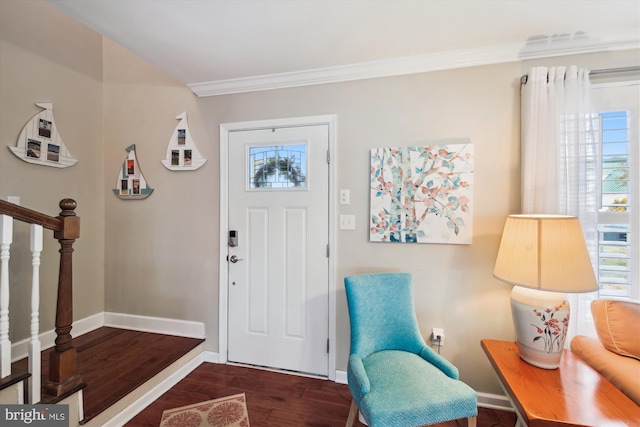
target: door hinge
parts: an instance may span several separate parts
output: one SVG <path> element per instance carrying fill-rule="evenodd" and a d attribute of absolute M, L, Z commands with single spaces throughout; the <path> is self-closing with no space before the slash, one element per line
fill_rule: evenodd
<path fill-rule="evenodd" d="M 326 249 L 326 257 L 329 258 L 330 256 L 330 248 L 329 244 L 327 244 Z"/>
<path fill-rule="evenodd" d="M 330 150 L 327 150 L 327 163 L 330 164 Z"/>
<path fill-rule="evenodd" d="M 329 353 L 330 347 L 330 341 L 331 340 L 327 339 L 327 354 Z"/>

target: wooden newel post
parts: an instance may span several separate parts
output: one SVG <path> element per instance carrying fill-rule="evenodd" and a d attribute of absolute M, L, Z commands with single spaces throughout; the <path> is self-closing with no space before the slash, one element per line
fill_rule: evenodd
<path fill-rule="evenodd" d="M 60 262 L 55 327 L 56 337 L 55 342 L 55 349 L 50 355 L 49 379 L 43 385 L 46 392 L 55 396 L 59 396 L 70 391 L 82 383 L 81 377 L 76 373 L 76 350 L 71 343 L 72 338 L 71 333 L 73 318 L 72 283 L 72 262 L 73 244 L 79 236 L 80 224 L 80 218 L 76 216 L 75 210 L 77 203 L 71 199 L 63 199 L 59 205 L 62 211 L 58 217 L 62 222 L 62 229 L 54 232 L 54 237 L 59 240 L 61 246 L 60 251 Z"/>

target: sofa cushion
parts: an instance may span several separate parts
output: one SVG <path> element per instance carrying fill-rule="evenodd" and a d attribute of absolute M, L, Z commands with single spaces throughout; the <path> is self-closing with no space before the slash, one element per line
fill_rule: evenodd
<path fill-rule="evenodd" d="M 603 346 L 608 350 L 617 354 L 630 357 L 635 358 L 640 360 L 640 304 L 632 302 L 601 299 L 593 301 L 591 307 L 595 326 L 598 337 Z"/>
<path fill-rule="evenodd" d="M 575 336 L 571 342 L 571 350 L 609 381 L 640 406 L 640 376 L 640 361 L 632 358 L 621 356 L 606 349 L 603 346 L 597 339 L 584 336 Z"/>

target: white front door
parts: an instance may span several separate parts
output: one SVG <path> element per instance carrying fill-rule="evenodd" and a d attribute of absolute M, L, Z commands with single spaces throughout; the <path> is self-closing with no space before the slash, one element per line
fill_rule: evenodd
<path fill-rule="evenodd" d="M 327 159 L 329 132 L 327 124 L 237 131 L 230 132 L 228 141 L 228 192 L 229 196 L 228 231 L 236 236 L 237 246 L 228 246 L 228 361 L 328 376 L 329 303 L 329 282 L 327 248 L 329 236 L 328 212 L 329 170 Z"/>

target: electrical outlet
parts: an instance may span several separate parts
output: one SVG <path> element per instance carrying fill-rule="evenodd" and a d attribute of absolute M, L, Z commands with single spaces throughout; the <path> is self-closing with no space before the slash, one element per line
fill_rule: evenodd
<path fill-rule="evenodd" d="M 432 331 L 430 339 L 432 344 L 440 346 L 444 346 L 444 330 L 441 328 L 432 328 Z"/>

